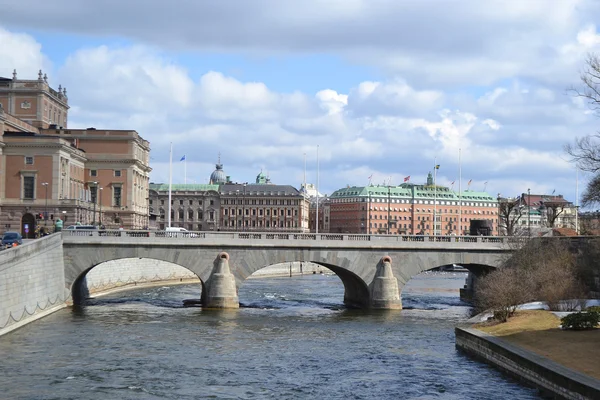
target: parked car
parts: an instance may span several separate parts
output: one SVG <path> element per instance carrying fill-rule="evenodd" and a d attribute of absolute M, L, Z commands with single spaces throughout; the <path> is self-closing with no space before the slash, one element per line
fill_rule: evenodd
<path fill-rule="evenodd" d="M 93 225 L 72 225 L 66 228 L 68 230 L 97 230 L 98 228 L 97 226 Z"/>
<path fill-rule="evenodd" d="M 23 244 L 23 240 L 21 234 L 17 232 L 5 232 L 2 238 L 1 243 L 2 247 L 8 247 L 13 246 L 14 243 L 18 243 L 16 244 L 19 245 Z"/>
<path fill-rule="evenodd" d="M 172 237 L 198 237 L 199 235 L 195 233 L 191 232 L 184 228 L 180 227 L 168 227 L 166 228 L 167 236 Z"/>

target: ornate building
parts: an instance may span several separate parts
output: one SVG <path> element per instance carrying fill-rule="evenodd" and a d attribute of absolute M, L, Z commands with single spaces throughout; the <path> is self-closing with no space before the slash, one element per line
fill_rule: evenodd
<path fill-rule="evenodd" d="M 173 184 L 171 188 L 171 226 L 176 227 L 182 227 L 191 231 L 215 230 L 219 230 L 220 201 L 219 194 L 219 185 L 213 184 Z M 168 202 L 169 184 L 155 184 L 151 183 L 149 195 L 150 213 L 157 214 L 157 224 L 156 228 L 163 230 L 168 226 Z"/>
<path fill-rule="evenodd" d="M 46 76 L 40 73 L 37 81 L 19 80 L 15 71 L 12 79 L 0 78 L 0 231 L 19 231 L 26 237 L 32 237 L 36 227 L 41 225 L 52 226 L 57 218 L 61 218 L 68 225 L 77 223 L 88 224 L 102 224 L 108 227 L 143 228 L 148 225 L 149 144 L 134 131 L 125 131 L 86 129 L 67 129 L 68 100 L 65 89 L 53 90 L 48 84 Z"/>
<path fill-rule="evenodd" d="M 325 211 L 325 224 L 329 223 L 329 233 L 402 234 L 410 235 L 423 234 L 428 235 L 469 234 L 471 220 L 486 220 L 491 225 L 494 236 L 498 234 L 498 208 L 496 199 L 486 193 L 467 190 L 460 193 L 454 192 L 450 188 L 433 185 L 431 173 L 425 186 L 408 183 L 397 186 L 384 186 L 348 187 L 335 191 L 324 205 L 329 210 Z M 434 227 L 434 215 L 437 222 Z"/>
<path fill-rule="evenodd" d="M 171 226 L 183 227 L 189 230 L 256 231 L 308 232 L 308 200 L 296 189 L 289 185 L 273 185 L 264 173 L 259 173 L 254 183 L 232 183 L 223 170 L 223 166 L 219 161 L 209 180 L 214 184 L 179 184 L 171 185 L 172 208 Z M 151 212 L 158 214 L 157 227 L 162 230 L 168 226 L 168 184 L 150 184 L 150 202 Z"/>

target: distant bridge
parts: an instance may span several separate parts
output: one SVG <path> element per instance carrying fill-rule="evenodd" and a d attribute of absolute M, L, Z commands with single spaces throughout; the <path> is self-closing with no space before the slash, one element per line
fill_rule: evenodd
<path fill-rule="evenodd" d="M 65 286 L 70 289 L 75 303 L 83 301 L 85 276 L 92 268 L 107 261 L 129 258 L 148 258 L 170 262 L 188 269 L 198 276 L 202 283 L 202 301 L 204 306 L 221 308 L 238 307 L 237 290 L 253 272 L 270 265 L 288 262 L 312 262 L 326 267 L 339 276 L 345 287 L 344 301 L 348 306 L 364 308 L 401 308 L 400 293 L 406 282 L 421 272 L 438 267 L 455 264 L 463 266 L 476 275 L 498 267 L 516 243 L 522 242 L 527 238 L 470 236 L 407 236 L 279 233 L 217 232 L 113 231 L 64 230 L 62 234 L 65 274 Z"/>

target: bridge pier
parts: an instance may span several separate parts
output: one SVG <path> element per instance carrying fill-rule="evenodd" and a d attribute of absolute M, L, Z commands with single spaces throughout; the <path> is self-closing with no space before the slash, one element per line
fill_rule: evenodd
<path fill-rule="evenodd" d="M 385 255 L 377 265 L 377 270 L 374 278 L 370 286 L 371 297 L 370 302 L 370 307 L 373 309 L 402 309 L 402 305 L 399 292 L 397 279 L 394 277 L 391 265 L 391 257 Z"/>
<path fill-rule="evenodd" d="M 235 278 L 230 270 L 229 263 L 229 254 L 225 252 L 221 252 L 217 258 L 213 272 L 206 283 L 206 296 L 203 296 L 203 306 L 209 308 L 239 308 L 239 301 Z"/>

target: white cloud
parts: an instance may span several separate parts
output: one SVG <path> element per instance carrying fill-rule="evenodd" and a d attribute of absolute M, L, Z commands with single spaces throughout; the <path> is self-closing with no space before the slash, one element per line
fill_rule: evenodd
<path fill-rule="evenodd" d="M 109 46 L 88 47 L 74 52 L 57 69 L 57 78 L 68 87 L 71 105 L 70 126 L 127 129 L 135 129 L 152 144 L 153 181 L 166 180 L 164 169 L 170 141 L 179 155 L 185 153 L 190 161 L 188 177 L 204 183 L 220 151 L 226 172 L 236 181 L 251 181 L 261 168 L 269 171 L 274 182 L 298 184 L 306 153 L 309 164 L 309 181 L 315 181 L 316 145 L 320 150 L 322 192 L 330 193 L 341 186 L 365 184 L 368 176 L 375 172 L 380 182 L 391 176 L 393 184 L 401 183 L 403 176 L 411 175 L 411 182 L 421 183 L 435 160 L 442 165 L 438 177 L 441 182 L 450 182 L 458 178 L 458 149 L 462 150 L 463 176 L 480 183 L 487 181 L 490 193 L 523 191 L 515 186 L 526 182 L 533 189 L 543 190 L 558 181 L 568 182 L 571 166 L 562 159 L 562 145 L 575 137 L 594 132 L 596 122 L 584 103 L 565 94 L 564 87 L 511 75 L 525 68 L 520 53 L 495 66 L 495 72 L 485 71 L 486 65 L 494 62 L 494 57 L 466 55 L 448 55 L 448 63 L 441 63 L 429 53 L 416 57 L 414 52 L 407 55 L 402 68 L 412 72 L 387 79 L 358 81 L 345 93 L 325 87 L 313 94 L 299 92 L 283 93 L 271 89 L 267 83 L 237 79 L 221 71 L 194 71 L 194 79 L 189 71 L 157 49 L 138 44 L 113 48 Z M 0 66 L 50 65 L 39 44 L 30 36 L 0 30 L 0 36 L 13 46 L 9 59 L 0 48 Z M 417 80 L 420 74 L 439 74 L 446 70 L 450 77 L 471 74 L 476 81 L 492 81 L 499 75 L 503 80 L 484 89 L 461 86 L 461 77 L 453 90 L 431 84 L 437 79 Z M 582 47 L 569 50 L 572 54 L 597 45 L 595 28 L 574 28 L 571 22 L 556 25 Z M 561 59 L 559 69 L 541 69 L 541 77 L 565 74 L 565 65 L 575 65 L 577 61 Z M 513 16 L 526 26 L 527 18 L 541 3 L 534 2 Z M 356 0 L 342 18 L 352 18 L 358 10 L 375 13 Z M 32 77 L 37 76 L 37 66 L 26 71 Z M 501 18 L 478 9 L 492 20 Z M 431 59 L 431 63 L 419 65 L 418 60 Z M 559 18 L 550 11 L 549 22 Z M 538 28 L 547 24 L 538 19 Z M 533 65 L 546 59 L 541 56 Z M 576 82 L 577 73 L 569 78 Z"/>
<path fill-rule="evenodd" d="M 18 78 L 22 79 L 26 78 L 33 79 L 37 79 L 39 70 L 43 70 L 44 73 L 51 72 L 52 65 L 48 58 L 41 52 L 41 45 L 30 35 L 23 33 L 14 33 L 0 27 L 0 76 L 12 78 L 13 70 L 16 70 Z"/>

